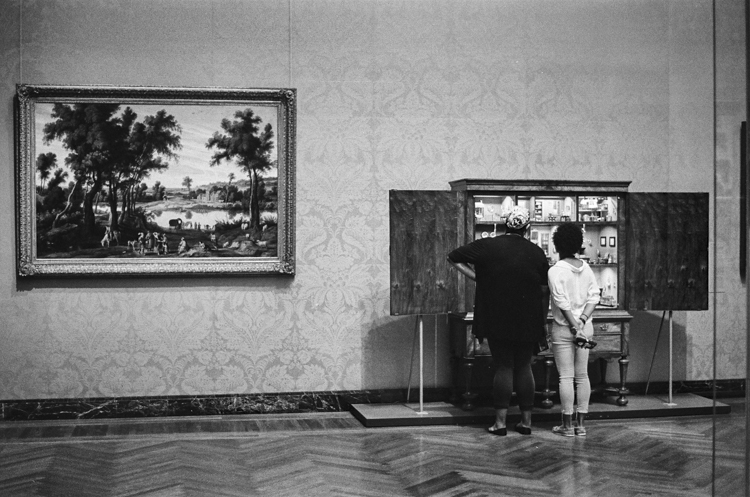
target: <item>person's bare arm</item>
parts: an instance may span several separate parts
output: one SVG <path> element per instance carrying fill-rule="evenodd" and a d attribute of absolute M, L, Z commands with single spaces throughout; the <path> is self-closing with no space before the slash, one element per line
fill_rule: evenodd
<path fill-rule="evenodd" d="M 595 303 L 587 303 L 582 312 L 581 317 L 581 321 L 585 323 L 586 322 L 590 320 L 591 320 L 592 316 L 597 304 Z"/>
<path fill-rule="evenodd" d="M 568 322 L 570 327 L 571 334 L 575 335 L 582 330 L 583 326 L 583 321 L 575 317 L 573 313 L 569 310 L 562 310 L 561 312 Z"/>
<path fill-rule="evenodd" d="M 470 279 L 476 281 L 476 273 L 472 267 L 465 263 L 458 263 L 454 262 L 448 257 L 448 261 L 460 272 Z"/>

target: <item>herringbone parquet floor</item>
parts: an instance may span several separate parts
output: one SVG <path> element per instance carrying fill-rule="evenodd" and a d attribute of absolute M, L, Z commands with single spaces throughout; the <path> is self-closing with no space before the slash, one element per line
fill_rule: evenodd
<path fill-rule="evenodd" d="M 714 425 L 711 416 L 598 421 L 590 422 L 588 437 L 563 438 L 551 433 L 549 424 L 535 426 L 533 436 L 521 436 L 512 431 L 506 438 L 489 435 L 483 426 L 364 428 L 347 413 L 300 415 L 130 420 L 13 422 L 0 424 L 0 495 L 5 496 L 423 496 L 708 496 L 744 496 L 744 398 L 732 403 L 732 414 L 719 416 L 716 425 L 716 458 L 712 459 Z"/>

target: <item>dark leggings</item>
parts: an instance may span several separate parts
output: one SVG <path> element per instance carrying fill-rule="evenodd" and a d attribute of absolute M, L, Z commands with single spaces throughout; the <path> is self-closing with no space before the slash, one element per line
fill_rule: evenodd
<path fill-rule="evenodd" d="M 493 382 L 493 405 L 495 409 L 508 409 L 512 394 L 515 389 L 520 410 L 523 411 L 532 410 L 534 402 L 535 383 L 531 366 L 534 344 L 530 342 L 513 342 L 488 340 L 494 363 L 496 369 Z"/>

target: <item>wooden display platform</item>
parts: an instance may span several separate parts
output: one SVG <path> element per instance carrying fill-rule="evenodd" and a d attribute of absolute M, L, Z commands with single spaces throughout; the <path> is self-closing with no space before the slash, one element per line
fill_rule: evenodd
<path fill-rule="evenodd" d="M 494 421 L 494 410 L 490 407 L 479 407 L 472 411 L 465 411 L 458 407 L 446 402 L 424 403 L 425 414 L 418 414 L 420 403 L 398 404 L 353 404 L 350 412 L 366 427 L 375 427 L 490 424 Z M 616 396 L 612 400 L 592 402 L 589 409 L 588 420 L 653 417 L 711 415 L 714 411 L 713 400 L 693 394 L 681 394 L 673 395 L 673 405 L 668 405 L 668 395 L 629 396 L 627 406 L 619 406 L 614 403 Z M 535 408 L 532 417 L 534 423 L 560 421 L 560 408 L 559 404 L 550 409 Z M 520 412 L 517 406 L 513 406 L 509 409 L 507 422 L 510 426 L 520 420 Z M 730 414 L 731 406 L 717 401 L 716 406 L 716 414 Z"/>

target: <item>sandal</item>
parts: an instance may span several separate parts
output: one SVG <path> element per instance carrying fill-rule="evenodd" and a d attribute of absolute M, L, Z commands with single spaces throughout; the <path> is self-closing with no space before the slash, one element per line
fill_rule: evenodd
<path fill-rule="evenodd" d="M 489 429 L 488 427 L 488 432 L 493 435 L 500 436 L 506 436 L 507 434 L 507 429 L 506 427 L 493 429 L 490 427 Z"/>
<path fill-rule="evenodd" d="M 566 427 L 562 425 L 558 426 L 556 426 L 552 428 L 552 432 L 555 434 L 566 437 L 574 437 L 575 435 L 575 431 L 573 427 Z"/>

